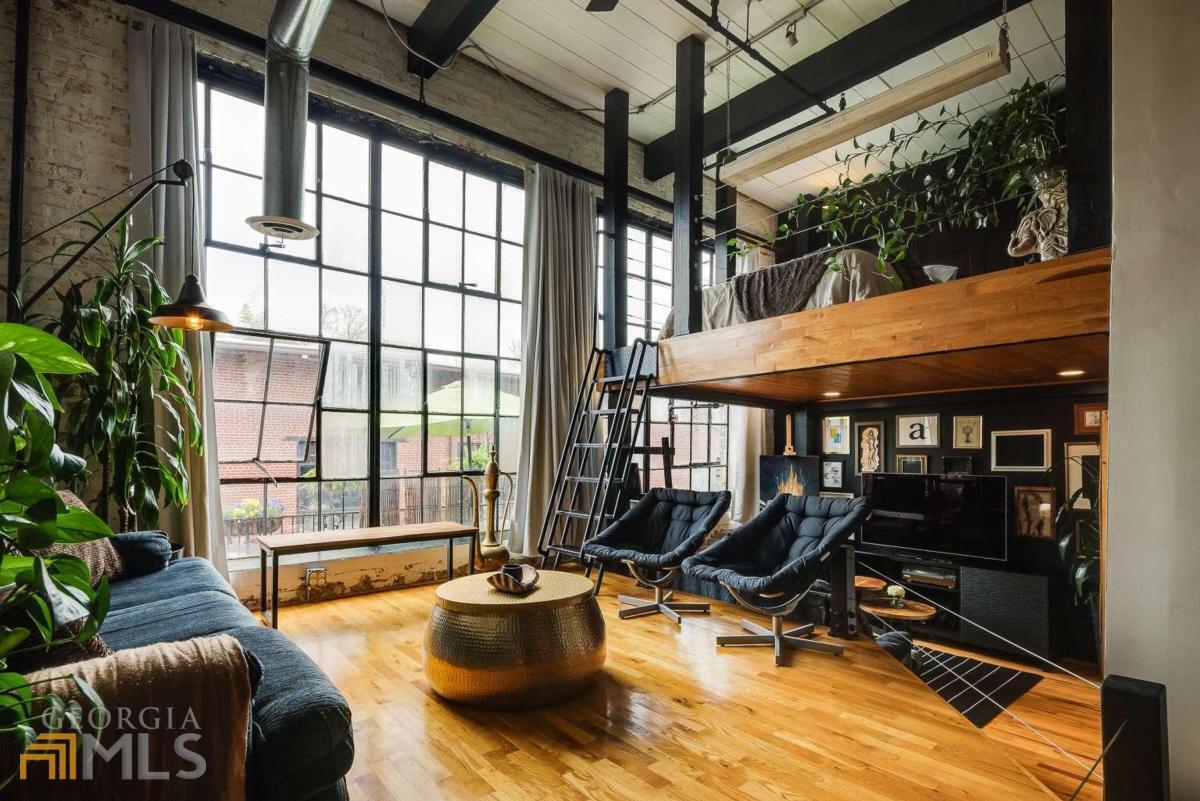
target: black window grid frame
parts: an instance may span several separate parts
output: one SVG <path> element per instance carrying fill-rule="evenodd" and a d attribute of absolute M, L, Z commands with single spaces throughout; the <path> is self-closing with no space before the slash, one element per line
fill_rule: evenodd
<path fill-rule="evenodd" d="M 505 186 L 524 191 L 521 169 L 444 143 L 390 121 L 314 95 L 310 96 L 309 121 L 316 123 L 316 179 L 314 213 L 319 230 L 323 221 L 324 197 L 368 209 L 368 263 L 366 272 L 324 263 L 323 240 L 317 237 L 313 257 L 277 252 L 266 243 L 253 247 L 213 239 L 211 175 L 214 169 L 261 180 L 261 176 L 213 163 L 210 151 L 212 120 L 211 93 L 215 90 L 261 104 L 263 77 L 248 69 L 206 55 L 200 58 L 198 80 L 203 83 L 204 129 L 201 133 L 201 175 L 205 213 L 204 246 L 261 258 L 263 274 L 263 330 L 251 333 L 270 333 L 268 259 L 301 264 L 318 269 L 318 336 L 296 338 L 327 341 L 329 354 L 336 343 L 368 348 L 370 385 L 367 409 L 320 404 L 315 433 L 319 455 L 322 447 L 321 418 L 325 412 L 348 412 L 368 415 L 368 474 L 360 477 L 331 479 L 320 477 L 320 457 L 315 477 L 289 483 L 366 482 L 368 489 L 368 525 L 379 525 L 381 482 L 419 479 L 424 499 L 427 481 L 482 474 L 482 469 L 429 470 L 428 428 L 430 416 L 449 416 L 461 419 L 491 417 L 493 442 L 499 453 L 501 420 L 517 420 L 520 414 L 501 415 L 502 361 L 519 362 L 521 358 L 502 355 L 499 337 L 505 302 L 523 308 L 524 298 L 515 301 L 502 295 L 502 249 L 505 245 L 523 247 L 525 242 L 506 236 L 503 227 Z M 495 230 L 493 239 L 494 293 L 467 286 L 429 280 L 429 230 L 431 224 L 455 229 L 465 238 L 466 233 L 489 236 L 466 228 L 467 174 L 495 181 Z M 461 360 L 484 359 L 493 361 L 493 413 L 467 413 L 461 394 L 459 412 L 441 413 L 428 411 L 429 355 L 453 356 Z M 369 140 L 369 203 L 323 192 L 323 125 L 330 125 Z M 366 341 L 325 335 L 323 310 L 325 270 L 367 278 L 369 332 Z M 415 153 L 422 157 L 422 217 L 382 207 L 381 152 L 385 145 Z M 382 275 L 381 228 L 384 213 L 396 215 L 422 224 L 421 282 Z M 382 476 L 380 455 L 382 414 L 412 414 L 421 416 L 420 475 Z M 383 281 L 409 285 L 421 290 L 421 346 L 383 344 L 380 315 Z M 421 353 L 421 409 L 382 408 L 380 370 L 383 347 Z M 425 347 L 425 290 L 452 291 L 460 296 L 460 351 Z M 432 161 L 462 171 L 462 225 L 455 227 L 429 220 L 429 172 Z M 466 298 L 477 297 L 497 302 L 496 354 L 466 351 Z M 231 479 L 221 484 L 252 484 L 258 481 Z M 466 392 L 465 370 L 459 392 Z"/>

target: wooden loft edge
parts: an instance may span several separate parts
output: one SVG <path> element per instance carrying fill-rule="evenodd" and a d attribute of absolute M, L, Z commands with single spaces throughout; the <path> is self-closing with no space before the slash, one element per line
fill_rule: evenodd
<path fill-rule="evenodd" d="M 658 345 L 658 386 L 662 389 L 718 382 L 893 360 L 1108 334 L 1110 249 L 1103 248 L 933 286 L 662 340 Z M 994 386 L 1014 385 L 999 378 Z"/>

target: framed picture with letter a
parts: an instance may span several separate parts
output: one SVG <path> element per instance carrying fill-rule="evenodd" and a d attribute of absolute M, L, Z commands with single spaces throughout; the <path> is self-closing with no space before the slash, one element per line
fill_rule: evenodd
<path fill-rule="evenodd" d="M 939 414 L 920 414 L 918 415 L 897 415 L 896 420 L 896 447 L 901 448 L 930 448 L 939 446 Z"/>

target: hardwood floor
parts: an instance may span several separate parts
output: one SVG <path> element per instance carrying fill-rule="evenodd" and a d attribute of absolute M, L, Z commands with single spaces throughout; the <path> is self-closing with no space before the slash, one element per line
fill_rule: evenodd
<path fill-rule="evenodd" d="M 737 631 L 741 610 L 714 602 L 712 616 L 690 616 L 679 629 L 663 617 L 618 621 L 616 593 L 639 594 L 626 579 L 608 578 L 600 600 L 608 627 L 608 661 L 605 674 L 591 690 L 564 705 L 526 712 L 487 712 L 444 703 L 429 691 L 421 666 L 422 638 L 433 590 L 426 586 L 288 608 L 281 628 L 318 662 L 347 697 L 353 711 L 357 754 L 348 782 L 353 799 L 629 800 L 784 799 L 903 801 L 907 799 L 1053 799 L 1053 794 L 892 658 L 864 639 L 847 643 L 844 657 L 794 652 L 790 666 L 774 668 L 769 649 L 716 649 L 713 636 Z M 1030 743 L 1029 765 L 1053 768 Z"/>
<path fill-rule="evenodd" d="M 1087 773 L 1085 766 L 1090 767 L 1102 751 L 1099 690 L 1071 676 L 1004 659 L 956 648 L 940 643 L 922 643 L 949 653 L 955 653 L 1039 674 L 1044 679 L 1009 707 L 1011 714 L 1000 714 L 982 730 L 1061 798 L 1070 799 Z M 1090 777 L 1077 797 L 1081 801 L 1103 801 L 1102 766 Z M 1011 715 L 1028 723 L 1059 746 L 1070 752 L 1074 759 L 1063 754 Z M 1089 672 L 1080 672 L 1082 676 L 1098 684 L 1099 677 Z"/>

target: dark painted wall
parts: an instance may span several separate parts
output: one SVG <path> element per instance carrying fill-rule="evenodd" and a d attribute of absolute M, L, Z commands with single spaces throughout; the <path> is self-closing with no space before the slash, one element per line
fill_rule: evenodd
<path fill-rule="evenodd" d="M 885 430 L 885 470 L 893 471 L 896 452 L 896 415 L 938 413 L 940 447 L 927 449 L 909 448 L 899 449 L 902 454 L 927 455 L 929 473 L 941 473 L 943 456 L 970 456 L 974 458 L 973 474 L 1005 476 L 1008 480 L 1009 510 L 1009 558 L 1007 564 L 997 569 L 1048 576 L 1050 580 L 1052 647 L 1057 654 L 1083 659 L 1094 658 L 1088 609 L 1075 607 L 1067 572 L 1058 556 L 1056 541 L 1014 537 L 1013 487 L 1020 485 L 1044 486 L 1052 483 L 1056 487 L 1058 504 L 1065 500 L 1064 446 L 1071 442 L 1098 442 L 1098 437 L 1074 435 L 1074 404 L 1104 402 L 1107 398 L 1107 385 L 1102 382 L 1041 388 L 1024 388 L 933 396 L 838 403 L 821 403 L 793 412 L 795 447 L 800 454 L 820 454 L 822 417 L 837 415 L 849 415 L 852 446 L 850 455 L 821 456 L 821 460 L 843 462 L 843 492 L 861 492 L 861 476 L 854 475 L 856 452 L 853 433 L 857 422 L 884 421 Z M 996 430 L 1045 429 L 1052 430 L 1051 474 L 1028 472 L 997 472 L 991 470 L 991 433 Z M 953 417 L 957 415 L 983 415 L 984 448 L 977 450 L 952 449 Z M 776 453 L 782 449 L 784 425 L 777 424 Z"/>

